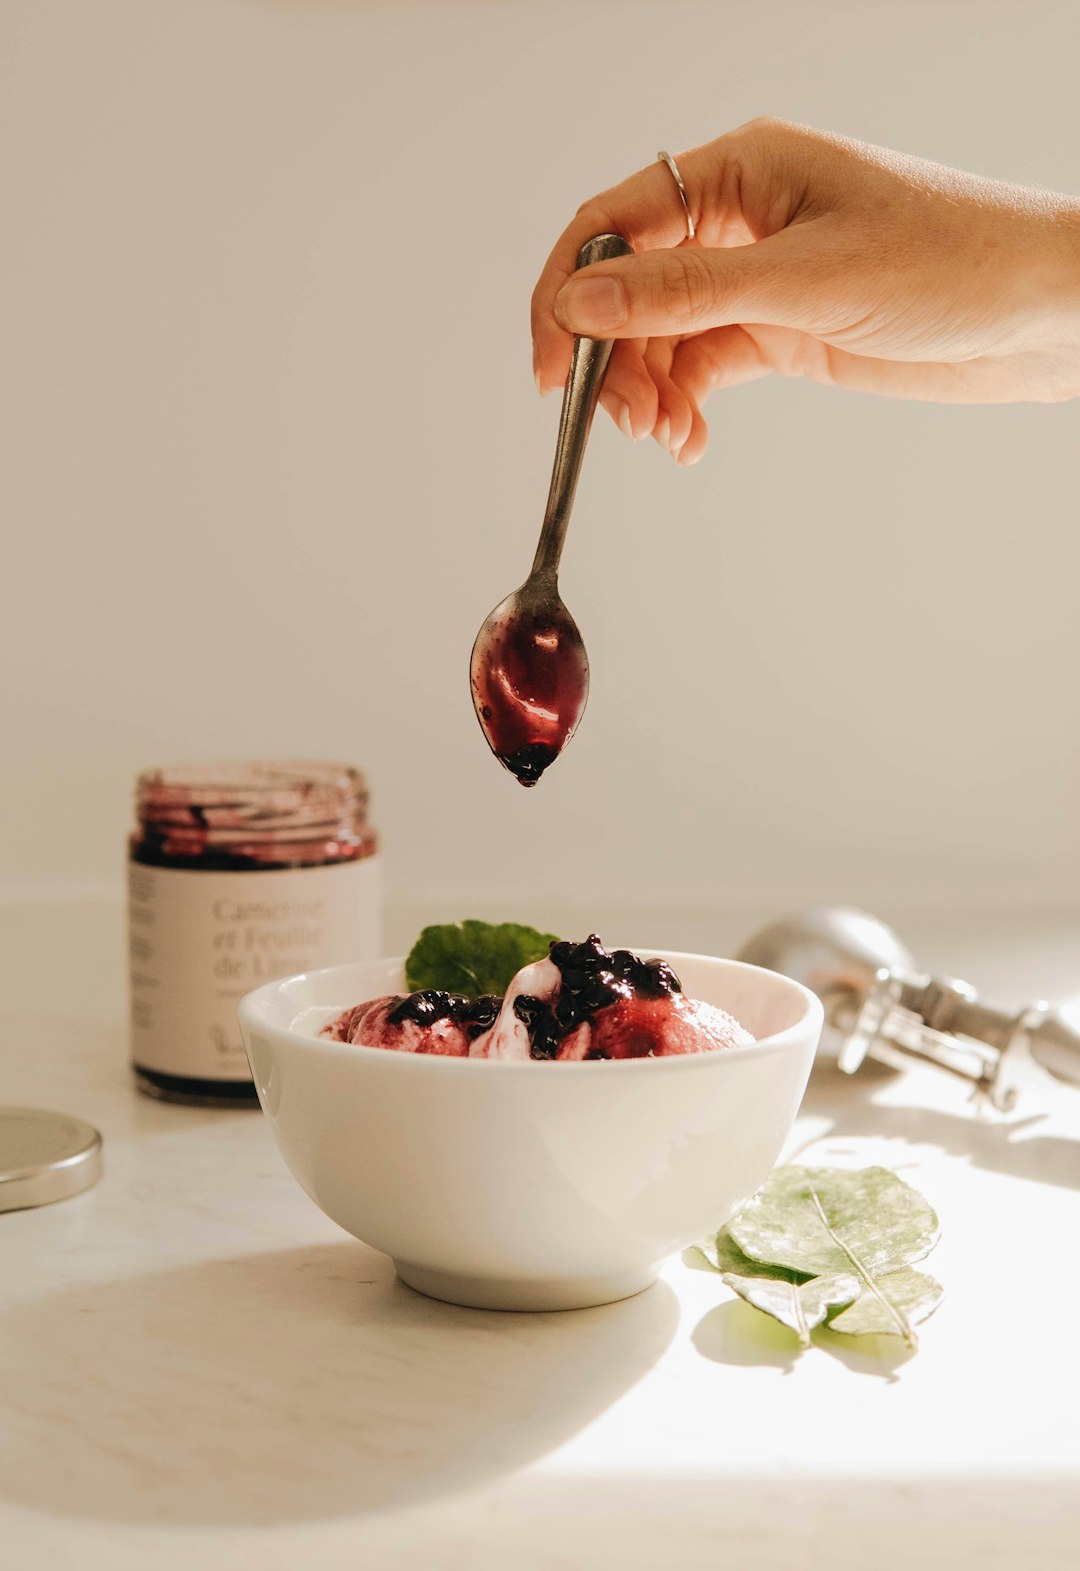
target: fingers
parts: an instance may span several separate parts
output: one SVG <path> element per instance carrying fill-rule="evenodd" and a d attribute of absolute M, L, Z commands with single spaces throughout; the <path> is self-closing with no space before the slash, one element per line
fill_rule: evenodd
<path fill-rule="evenodd" d="M 808 158 L 808 147 L 822 140 L 818 133 L 777 121 L 759 119 L 676 157 L 698 234 L 698 242 L 688 242 L 685 211 L 669 169 L 657 161 L 584 204 L 556 243 L 535 288 L 532 301 L 534 371 L 544 392 L 564 384 L 571 351 L 570 332 L 554 318 L 554 300 L 576 269 L 577 255 L 585 241 L 606 230 L 624 235 L 637 253 L 678 248 L 684 254 L 697 247 L 735 247 L 774 234 L 792 220 L 806 197 L 807 169 L 820 163 Z"/>
<path fill-rule="evenodd" d="M 644 343 L 620 341 L 615 346 L 599 402 L 626 437 L 638 441 L 650 436 L 683 466 L 696 462 L 705 454 L 709 431 L 701 409 L 709 393 L 718 386 L 732 386 L 770 371 L 755 340 L 739 327 L 725 327 L 684 340 L 655 339 Z"/>
<path fill-rule="evenodd" d="M 604 381 L 600 402 L 625 435 L 634 440 L 642 440 L 651 434 L 656 423 L 658 406 L 657 387 L 646 366 L 642 351 L 644 346 L 629 341 L 615 344 Z"/>
<path fill-rule="evenodd" d="M 709 393 L 719 386 L 729 387 L 768 374 L 770 367 L 762 358 L 758 345 L 740 326 L 726 326 L 682 340 L 676 349 L 672 360 L 671 379 L 685 399 L 693 415 L 690 431 L 677 456 L 680 466 L 688 466 L 700 461 L 708 445 L 708 428 L 701 410 Z"/>
<path fill-rule="evenodd" d="M 695 415 L 695 409 L 671 374 L 675 346 L 672 340 L 651 340 L 645 351 L 644 364 L 657 390 L 658 404 L 656 420 L 651 434 L 661 448 L 677 458 L 692 431 Z"/>
<path fill-rule="evenodd" d="M 584 204 L 555 244 L 531 298 L 535 372 L 542 391 L 564 384 L 571 352 L 570 335 L 555 320 L 552 307 L 556 295 L 576 269 L 578 252 L 587 240 L 602 232 L 617 232 L 629 242 L 636 253 L 679 246 L 687 237 L 686 213 L 668 167 L 657 161 Z M 749 126 L 679 155 L 677 159 L 699 238 L 709 244 L 738 244 L 754 237 L 742 209 L 740 151 L 747 151 Z"/>
<path fill-rule="evenodd" d="M 558 240 L 537 283 L 532 300 L 532 328 L 534 348 L 534 369 L 542 392 L 563 385 L 569 367 L 572 335 L 564 331 L 554 319 L 552 307 L 555 296 L 577 268 L 577 255 L 586 241 L 603 232 L 620 233 L 636 251 L 662 246 L 675 247 L 686 237 L 686 218 L 670 173 L 664 165 L 657 163 L 643 169 L 618 186 L 586 202 Z M 701 156 L 701 149 L 680 157 L 680 168 L 694 212 L 692 190 L 699 195 L 712 160 Z"/>
<path fill-rule="evenodd" d="M 700 409 L 709 394 L 716 388 L 731 387 L 767 374 L 775 367 L 763 356 L 760 343 L 753 335 L 754 330 L 738 326 L 726 326 L 681 341 L 674 354 L 671 375 L 692 405 Z"/>
<path fill-rule="evenodd" d="M 835 227 L 819 220 L 800 224 L 753 244 L 728 249 L 687 247 L 620 258 L 584 269 L 570 278 L 552 301 L 555 319 L 568 333 L 603 338 L 679 336 L 742 322 L 757 322 L 818 332 L 843 326 L 845 307 L 836 279 Z"/>

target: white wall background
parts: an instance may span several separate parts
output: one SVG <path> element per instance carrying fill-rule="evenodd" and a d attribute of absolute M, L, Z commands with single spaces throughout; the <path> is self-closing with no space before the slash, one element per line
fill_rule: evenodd
<path fill-rule="evenodd" d="M 772 381 L 717 398 L 710 457 L 691 473 L 597 421 L 568 547 L 563 587 L 593 656 L 591 707 L 577 741 L 537 791 L 525 793 L 490 758 L 471 713 L 465 666 L 476 625 L 528 567 L 545 496 L 558 408 L 534 396 L 526 315 L 532 282 L 554 237 L 581 199 L 652 159 L 762 113 L 782 114 L 1000 177 L 1080 191 L 1080 7 L 1029 0 L 719 0 L 709 3 L 369 3 L 339 0 L 5 0 L 0 15 L 0 177 L 4 562 L 1 869 L 18 879 L 116 880 L 134 772 L 144 764 L 209 755 L 334 755 L 370 769 L 398 906 L 525 916 L 571 898 L 578 906 L 715 910 L 845 897 L 876 906 L 1070 903 L 1079 877 L 1077 406 L 952 409 L 881 401 Z"/>

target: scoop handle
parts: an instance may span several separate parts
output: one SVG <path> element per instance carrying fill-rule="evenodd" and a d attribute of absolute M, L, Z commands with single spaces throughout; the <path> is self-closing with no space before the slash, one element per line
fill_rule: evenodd
<path fill-rule="evenodd" d="M 576 337 L 568 377 L 565 385 L 551 481 L 543 525 L 532 569 L 532 576 L 556 578 L 582 462 L 597 402 L 613 346 L 613 341 Z M 632 254 L 632 246 L 617 234 L 602 234 L 585 243 L 578 254 L 577 265 L 579 269 L 597 262 Z"/>

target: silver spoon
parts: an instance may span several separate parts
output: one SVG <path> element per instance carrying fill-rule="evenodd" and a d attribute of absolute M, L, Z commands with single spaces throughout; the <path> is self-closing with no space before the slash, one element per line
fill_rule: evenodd
<path fill-rule="evenodd" d="M 525 786 L 532 786 L 568 743 L 586 707 L 590 667 L 580 631 L 558 593 L 558 569 L 586 445 L 613 342 L 577 337 L 565 388 L 553 468 L 545 516 L 534 561 L 526 582 L 497 605 L 478 631 L 470 659 L 471 690 L 478 721 L 495 756 Z M 603 234 L 587 242 L 578 255 L 577 268 L 631 253 L 632 247 L 619 235 Z"/>

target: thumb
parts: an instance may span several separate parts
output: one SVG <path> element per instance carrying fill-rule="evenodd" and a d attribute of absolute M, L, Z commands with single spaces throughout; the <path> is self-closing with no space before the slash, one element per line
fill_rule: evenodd
<path fill-rule="evenodd" d="M 821 249 L 812 233 L 815 224 L 808 221 L 748 245 L 717 249 L 683 246 L 670 250 L 656 250 L 593 265 L 574 274 L 554 298 L 553 312 L 561 327 L 576 334 L 606 339 L 673 336 L 746 321 L 808 329 L 814 305 L 820 304 L 822 282 Z M 838 288 L 843 274 L 832 271 L 833 284 Z"/>

